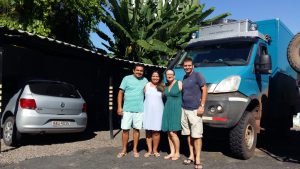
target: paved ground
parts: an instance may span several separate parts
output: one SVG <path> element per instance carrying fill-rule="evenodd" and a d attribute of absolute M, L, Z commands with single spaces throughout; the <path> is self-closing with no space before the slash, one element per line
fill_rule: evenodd
<path fill-rule="evenodd" d="M 202 160 L 205 168 L 216 169 L 300 169 L 300 133 L 292 133 L 286 137 L 277 138 L 270 136 L 261 135 L 254 157 L 248 160 L 239 160 L 231 157 L 226 148 L 226 141 L 218 138 L 208 137 L 204 141 L 204 147 L 202 155 Z M 154 169 L 172 169 L 193 168 L 193 166 L 186 166 L 182 165 L 182 160 L 186 157 L 182 154 L 181 160 L 176 161 L 164 160 L 162 157 L 158 158 L 153 157 L 145 158 L 141 155 L 144 153 L 145 139 L 141 139 L 140 143 L 141 157 L 139 158 L 134 158 L 130 153 L 125 157 L 117 160 L 116 155 L 119 151 L 120 147 L 116 148 L 112 147 L 102 148 L 87 150 L 81 150 L 71 155 L 66 155 L 43 157 L 26 160 L 16 164 L 5 166 L 2 168 L 9 169 L 15 168 L 20 169 L 44 168 L 43 169 L 71 168 L 74 169 L 85 168 L 92 169 L 96 168 L 107 169 L 137 169 L 141 168 Z M 166 146 L 162 143 L 162 156 L 166 154 Z M 117 136 L 116 141 L 121 138 Z M 167 138 L 163 138 L 163 142 Z M 183 145 L 181 149 L 185 149 Z"/>

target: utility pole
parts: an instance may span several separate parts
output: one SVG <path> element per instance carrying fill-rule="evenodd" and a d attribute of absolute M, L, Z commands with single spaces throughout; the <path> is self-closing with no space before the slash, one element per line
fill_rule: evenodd
<path fill-rule="evenodd" d="M 109 93 L 108 92 L 109 96 L 108 107 L 109 109 L 109 122 L 110 134 L 110 138 L 113 139 L 114 139 L 113 132 L 113 79 L 111 75 L 109 78 L 109 91 L 108 89 Z"/>
<path fill-rule="evenodd" d="M 3 61 L 2 63 L 3 59 L 3 51 L 4 51 L 2 47 L 0 46 L 0 68 L 1 66 L 0 73 L 0 119 L 2 119 L 2 109 L 3 111 L 2 105 L 3 107 L 2 100 L 2 70 L 3 66 L 2 65 Z M 1 143 L 2 145 L 1 141 L 2 133 L 2 128 L 0 125 L 0 154 L 1 152 Z M 1 45 L 1 42 L 0 44 Z"/>

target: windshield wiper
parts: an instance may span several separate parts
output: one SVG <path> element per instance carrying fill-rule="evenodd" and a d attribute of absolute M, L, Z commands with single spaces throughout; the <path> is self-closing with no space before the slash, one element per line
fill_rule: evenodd
<path fill-rule="evenodd" d="M 227 61 L 221 60 L 218 60 L 214 61 L 204 61 L 201 63 L 213 63 L 220 64 L 224 64 L 228 66 L 232 66 L 232 64 L 231 64 Z"/>

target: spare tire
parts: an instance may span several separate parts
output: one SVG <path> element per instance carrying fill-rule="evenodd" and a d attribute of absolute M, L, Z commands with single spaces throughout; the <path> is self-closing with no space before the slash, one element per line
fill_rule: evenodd
<path fill-rule="evenodd" d="M 294 70 L 300 73 L 300 33 L 297 33 L 290 42 L 288 47 L 288 51 L 287 55 L 289 63 Z"/>

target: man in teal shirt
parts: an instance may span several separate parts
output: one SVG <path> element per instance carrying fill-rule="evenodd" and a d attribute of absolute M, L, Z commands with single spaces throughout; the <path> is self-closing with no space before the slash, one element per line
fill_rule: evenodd
<path fill-rule="evenodd" d="M 123 131 L 122 136 L 122 151 L 116 156 L 119 158 L 124 157 L 127 152 L 127 146 L 129 138 L 129 130 L 133 127 L 133 143 L 134 141 L 133 149 L 133 153 L 134 157 L 139 157 L 139 154 L 137 150 L 138 143 L 140 135 L 139 131 L 142 127 L 143 111 L 144 92 L 144 88 L 148 81 L 144 76 L 143 78 L 144 69 L 143 65 L 137 64 L 133 70 L 133 74 L 124 77 L 121 83 L 120 88 L 118 95 L 118 107 L 117 111 L 118 115 L 122 116 L 121 127 Z M 124 99 L 124 104 L 122 108 L 123 97 Z"/>

